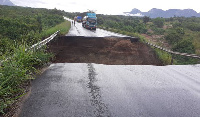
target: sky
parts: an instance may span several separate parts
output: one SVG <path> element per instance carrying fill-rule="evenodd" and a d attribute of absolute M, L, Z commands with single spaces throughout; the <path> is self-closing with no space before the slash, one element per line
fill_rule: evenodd
<path fill-rule="evenodd" d="M 20 6 L 22 6 L 38 8 L 45 8 L 52 9 L 56 8 L 60 10 L 63 10 L 67 12 L 85 12 L 89 9 L 90 10 L 95 10 L 97 14 L 106 14 L 111 15 L 109 14 L 116 15 L 121 14 L 124 12 L 129 12 L 133 9 L 136 8 L 142 11 L 142 12 L 146 12 L 153 8 L 164 9 L 162 10 L 175 9 L 193 9 L 199 13 L 200 13 L 200 1 L 198 0 L 9 0 L 12 1 L 15 5 Z"/>

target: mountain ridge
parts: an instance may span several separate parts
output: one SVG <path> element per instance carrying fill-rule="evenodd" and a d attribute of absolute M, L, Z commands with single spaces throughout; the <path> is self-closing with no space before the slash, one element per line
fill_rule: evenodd
<path fill-rule="evenodd" d="M 168 18 L 176 16 L 179 17 L 191 17 L 195 16 L 196 17 L 200 17 L 200 13 L 197 13 L 195 10 L 191 9 L 170 9 L 166 10 L 166 11 L 161 9 L 153 8 L 147 12 L 143 12 L 138 9 L 134 8 L 131 12 L 124 12 L 125 14 L 130 15 L 141 14 L 141 16 L 147 16 L 153 18 L 159 17 Z"/>
<path fill-rule="evenodd" d="M 0 0 L 0 5 L 15 6 L 10 0 Z"/>

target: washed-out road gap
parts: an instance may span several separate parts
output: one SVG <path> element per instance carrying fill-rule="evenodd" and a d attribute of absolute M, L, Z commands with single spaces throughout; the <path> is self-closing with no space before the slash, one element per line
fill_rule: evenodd
<path fill-rule="evenodd" d="M 91 117 L 175 117 L 179 116 L 184 117 L 199 117 L 200 113 L 200 65 L 175 65 L 165 66 L 143 65 L 128 65 L 128 63 L 124 65 L 120 59 L 127 59 L 125 60 L 131 62 L 134 57 L 130 57 L 131 51 L 135 51 L 135 53 L 131 53 L 136 57 L 135 61 L 141 62 L 137 59 L 143 60 L 152 59 L 151 56 L 153 56 L 152 51 L 144 52 L 145 56 L 139 55 L 142 53 L 142 49 L 134 49 L 139 47 L 134 43 L 130 44 L 127 40 L 122 39 L 119 41 L 108 36 L 114 36 L 121 37 L 116 34 L 99 29 L 92 31 L 82 28 L 81 24 L 77 23 L 73 26 L 68 34 L 59 40 L 63 43 L 58 43 L 59 39 L 49 45 L 51 50 L 52 51 L 59 55 L 69 52 L 69 55 L 64 55 L 69 59 L 64 59 L 60 62 L 55 60 L 53 64 L 50 65 L 46 71 L 33 81 L 30 96 L 24 103 L 20 117 Z M 77 39 L 71 36 L 101 37 L 106 37 L 105 39 L 99 40 L 93 45 L 95 39 L 86 39 L 88 43 L 81 40 L 85 39 L 81 37 Z M 121 49 L 114 47 L 124 47 L 124 45 L 128 45 L 130 49 L 124 49 L 125 55 Z M 106 58 L 107 55 L 112 62 L 114 59 L 113 65 L 108 65 L 109 60 L 101 60 Z M 77 57 L 77 52 L 83 55 L 88 55 L 89 56 L 84 58 Z M 56 51 L 56 43 L 58 47 L 59 51 Z M 119 56 L 115 59 L 113 57 L 114 55 Z M 92 61 L 95 59 L 100 59 L 97 61 Z M 62 57 L 56 56 L 61 60 Z M 104 44 L 108 42 L 111 44 Z M 143 47 L 149 48 L 143 45 Z M 123 57 L 119 57 L 120 54 Z M 107 49 L 110 51 L 105 51 Z M 129 57 L 130 61 L 127 58 Z"/>

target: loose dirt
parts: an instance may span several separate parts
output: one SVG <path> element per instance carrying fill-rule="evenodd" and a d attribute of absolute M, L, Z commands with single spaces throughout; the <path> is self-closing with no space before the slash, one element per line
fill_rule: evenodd
<path fill-rule="evenodd" d="M 71 37 L 63 36 L 53 41 L 48 44 L 48 51 L 52 52 L 56 55 L 53 61 L 55 63 L 95 63 L 99 64 L 116 65 L 163 65 L 162 63 L 157 57 L 153 49 L 151 48 L 147 45 L 138 41 L 138 39 L 133 39 L 126 37 L 127 38 L 109 37 Z"/>
<path fill-rule="evenodd" d="M 148 40 L 149 40 L 150 43 L 158 45 L 167 49 L 171 49 L 171 47 L 168 43 L 164 38 L 164 35 L 152 35 L 150 36 L 146 34 L 140 34 L 143 36 Z"/>

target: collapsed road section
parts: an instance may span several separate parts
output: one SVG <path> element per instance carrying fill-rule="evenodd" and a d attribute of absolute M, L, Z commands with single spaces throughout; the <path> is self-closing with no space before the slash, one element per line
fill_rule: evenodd
<path fill-rule="evenodd" d="M 56 55 L 53 61 L 55 63 L 95 63 L 99 64 L 116 65 L 163 65 L 156 55 L 153 49 L 147 45 L 141 42 L 139 42 L 137 38 L 123 37 L 84 37 L 62 36 L 48 44 L 48 51 L 52 52 Z"/>

